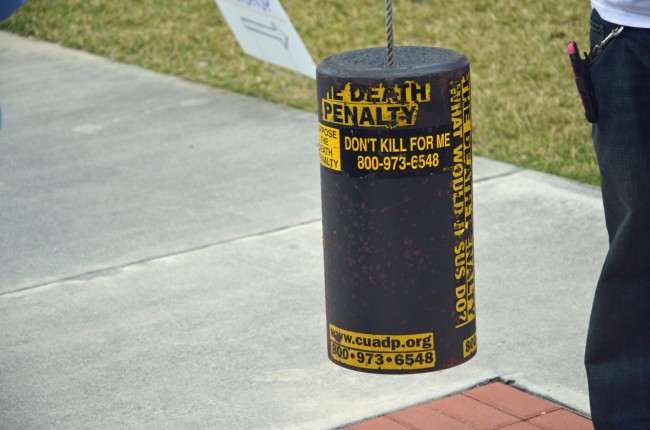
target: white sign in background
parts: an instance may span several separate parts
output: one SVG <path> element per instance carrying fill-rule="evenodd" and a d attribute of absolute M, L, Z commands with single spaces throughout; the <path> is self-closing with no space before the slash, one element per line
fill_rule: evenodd
<path fill-rule="evenodd" d="M 315 79 L 316 67 L 311 56 L 278 0 L 215 0 L 224 17 L 242 48 L 249 55 L 270 63 L 296 71 Z"/>

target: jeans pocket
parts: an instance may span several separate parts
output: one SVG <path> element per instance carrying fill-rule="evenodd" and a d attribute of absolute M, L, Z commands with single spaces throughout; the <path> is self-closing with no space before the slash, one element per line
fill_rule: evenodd
<path fill-rule="evenodd" d="M 594 9 L 592 12 L 590 19 L 590 49 L 589 51 L 591 55 L 590 60 L 590 65 L 592 64 L 599 58 L 602 51 L 598 52 L 594 52 L 594 47 L 599 44 L 604 40 L 606 33 L 606 29 L 609 23 L 601 18 L 597 11 Z"/>
<path fill-rule="evenodd" d="M 590 18 L 590 35 L 592 39 L 591 41 L 593 45 L 594 39 L 595 38 L 596 43 L 600 43 L 604 39 L 605 33 L 605 26 L 607 22 L 603 20 L 595 9 L 593 9 Z"/>

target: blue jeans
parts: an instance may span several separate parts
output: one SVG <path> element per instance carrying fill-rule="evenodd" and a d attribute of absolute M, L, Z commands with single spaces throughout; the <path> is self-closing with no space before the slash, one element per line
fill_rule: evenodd
<path fill-rule="evenodd" d="M 585 358 L 593 422 L 596 430 L 650 429 L 650 30 L 627 27 L 620 36 L 613 39 L 593 61 L 589 70 L 593 84 L 599 119 L 593 126 L 592 134 L 599 165 L 606 223 L 609 236 L 610 247 L 598 282 L 590 321 Z M 611 32 L 615 25 L 604 20 L 594 11 L 591 17 L 591 47 L 599 42 Z"/>

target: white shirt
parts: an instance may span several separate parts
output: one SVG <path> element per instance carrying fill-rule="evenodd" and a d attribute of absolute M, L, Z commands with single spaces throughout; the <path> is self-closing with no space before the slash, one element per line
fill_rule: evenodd
<path fill-rule="evenodd" d="M 632 27 L 643 28 L 650 28 L 650 0 L 591 0 L 591 4 L 592 8 L 596 9 L 600 16 L 605 20 L 615 24 Z"/>
<path fill-rule="evenodd" d="M 599 15 L 605 20 L 615 24 L 631 27 L 646 28 L 650 28 L 650 0 L 591 0 L 591 7 L 597 10 Z"/>

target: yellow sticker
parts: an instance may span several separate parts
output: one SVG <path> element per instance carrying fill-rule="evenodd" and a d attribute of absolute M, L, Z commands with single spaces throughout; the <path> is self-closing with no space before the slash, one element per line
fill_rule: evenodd
<path fill-rule="evenodd" d="M 456 298 L 457 328 L 461 328 L 473 322 L 476 316 L 476 310 L 474 292 L 475 287 L 474 266 L 474 246 L 471 231 L 473 224 L 472 163 L 471 128 L 471 103 L 470 76 L 468 72 L 458 80 L 449 83 L 450 106 L 453 129 L 450 139 L 453 150 L 452 179 L 452 203 L 454 216 L 452 220 L 453 231 L 458 240 L 454 250 L 455 272 L 454 292 Z M 465 349 L 467 356 L 475 352 L 475 348 Z M 469 231 L 469 238 L 465 233 Z"/>
<path fill-rule="evenodd" d="M 331 356 L 334 360 L 348 366 L 366 369 L 379 370 L 411 370 L 431 368 L 435 367 L 436 357 L 434 346 L 434 336 L 432 332 L 408 335 L 387 335 L 369 334 L 347 331 L 330 324 L 329 329 Z"/>
<path fill-rule="evenodd" d="M 473 354 L 477 351 L 477 341 L 476 334 L 473 334 L 472 336 L 465 340 L 464 339 L 463 346 L 463 354 L 464 358 L 466 358 Z"/>
<path fill-rule="evenodd" d="M 421 84 L 411 81 L 406 81 L 386 87 L 382 83 L 368 88 L 355 86 L 350 81 L 341 89 L 329 88 L 321 102 L 321 119 L 326 122 L 357 127 L 385 127 L 390 128 L 412 126 L 416 123 L 419 104 L 431 101 L 431 83 Z"/>
<path fill-rule="evenodd" d="M 320 163 L 324 166 L 333 170 L 341 171 L 341 147 L 340 130 L 319 124 L 319 141 Z"/>

